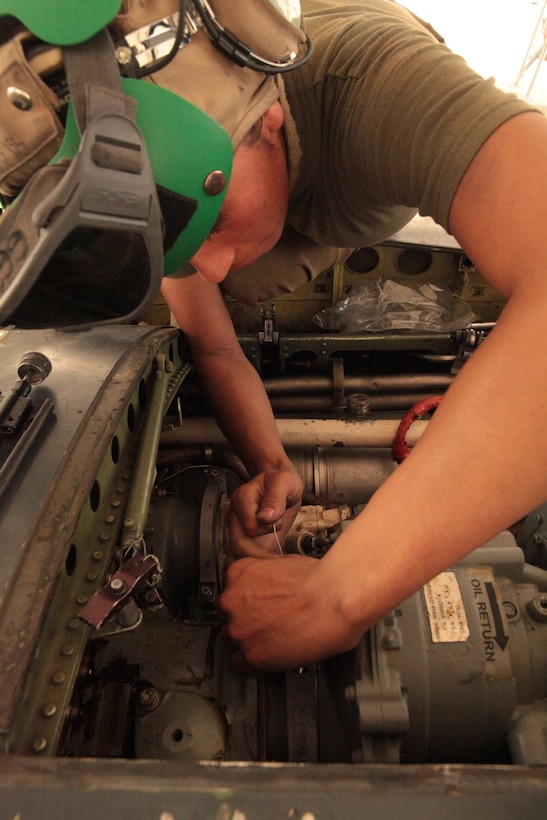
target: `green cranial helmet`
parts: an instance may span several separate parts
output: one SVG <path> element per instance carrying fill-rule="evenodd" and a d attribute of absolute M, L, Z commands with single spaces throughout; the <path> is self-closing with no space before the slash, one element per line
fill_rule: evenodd
<path fill-rule="evenodd" d="M 120 5 L 119 0 L 96 0 L 80 4 L 75 12 L 74 3 L 69 0 L 50 0 L 46 3 L 39 0 L 0 0 L 0 16 L 10 15 L 19 19 L 24 26 L 44 42 L 61 46 L 72 45 L 88 40 L 111 22 L 118 12 Z"/>
<path fill-rule="evenodd" d="M 0 156 L 0 192 L 7 208 L 0 220 L 0 323 L 29 327 L 68 327 L 136 320 L 159 293 L 162 275 L 174 275 L 194 255 L 212 229 L 226 193 L 235 147 L 278 96 L 273 74 L 294 68 L 308 58 L 311 47 L 299 24 L 299 4 L 288 0 L 123 0 L 93 0 L 75 14 L 72 0 L 0 0 L 0 92 L 0 144 L 16 147 Z"/>

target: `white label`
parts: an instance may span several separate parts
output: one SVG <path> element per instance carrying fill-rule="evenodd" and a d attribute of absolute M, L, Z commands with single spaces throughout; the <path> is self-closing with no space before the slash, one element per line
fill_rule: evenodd
<path fill-rule="evenodd" d="M 458 581 L 454 572 L 442 572 L 423 587 L 423 591 L 428 613 L 432 642 L 462 642 L 468 639 L 470 632 Z"/>

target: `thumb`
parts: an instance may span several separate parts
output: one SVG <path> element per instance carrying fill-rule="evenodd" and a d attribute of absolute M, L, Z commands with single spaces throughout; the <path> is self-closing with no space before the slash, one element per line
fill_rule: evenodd
<path fill-rule="evenodd" d="M 258 520 L 265 524 L 273 524 L 281 519 L 286 510 L 288 490 L 286 476 L 282 473 L 265 474 L 265 480 L 264 493 L 261 499 L 257 512 L 257 516 Z"/>

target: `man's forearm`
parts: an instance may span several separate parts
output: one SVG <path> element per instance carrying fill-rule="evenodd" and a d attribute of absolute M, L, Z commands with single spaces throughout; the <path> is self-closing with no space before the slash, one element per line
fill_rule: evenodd
<path fill-rule="evenodd" d="M 531 349 L 540 352 L 544 346 L 543 318 L 547 312 L 547 295 L 540 295 L 537 304 L 510 302 L 492 335 L 470 358 L 445 396 L 423 436 L 408 457 L 375 494 L 364 511 L 343 534 L 324 560 L 323 573 L 330 583 L 342 591 L 342 607 L 348 620 L 365 628 L 435 575 L 528 513 L 547 498 L 547 438 L 544 427 L 547 416 L 547 355 L 530 356 Z"/>
<path fill-rule="evenodd" d="M 244 462 L 251 475 L 292 465 L 282 446 L 269 400 L 258 373 L 242 353 L 230 354 L 195 354 L 193 358 L 200 380 L 200 384 L 218 424 L 234 449 Z"/>

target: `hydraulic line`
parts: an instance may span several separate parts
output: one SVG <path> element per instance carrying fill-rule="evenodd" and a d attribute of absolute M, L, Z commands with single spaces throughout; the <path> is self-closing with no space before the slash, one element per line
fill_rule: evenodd
<path fill-rule="evenodd" d="M 437 407 L 442 400 L 442 396 L 432 396 L 413 405 L 404 415 L 399 425 L 392 447 L 392 457 L 400 464 L 409 454 L 409 448 L 406 439 L 406 435 L 410 427 L 416 420 Z"/>

